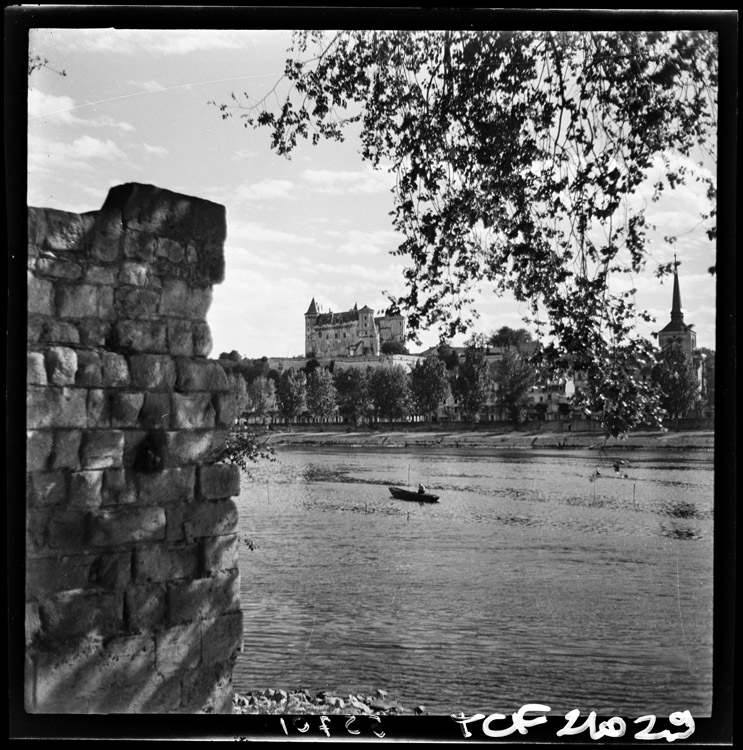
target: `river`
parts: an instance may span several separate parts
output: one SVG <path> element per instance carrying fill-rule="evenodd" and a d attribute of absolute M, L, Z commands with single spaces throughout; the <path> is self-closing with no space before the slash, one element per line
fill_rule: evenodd
<path fill-rule="evenodd" d="M 699 718 L 710 715 L 712 690 L 713 452 L 633 452 L 618 456 L 629 460 L 616 475 L 612 460 L 589 450 L 457 450 L 281 447 L 274 463 L 262 463 L 244 480 L 239 503 L 240 561 L 245 642 L 233 675 L 238 693 L 269 687 L 323 689 L 341 694 L 383 688 L 409 709 L 423 703 L 430 714 L 513 712 L 526 703 L 546 703 L 556 715 L 573 709 L 627 717 L 687 710 Z M 419 481 L 441 498 L 435 505 L 394 500 L 386 488 L 392 484 L 416 487 Z"/>

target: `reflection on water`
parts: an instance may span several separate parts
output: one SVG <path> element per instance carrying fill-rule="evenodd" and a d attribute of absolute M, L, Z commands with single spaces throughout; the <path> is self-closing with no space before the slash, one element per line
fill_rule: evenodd
<path fill-rule="evenodd" d="M 696 716 L 708 715 L 711 706 L 713 465 L 709 453 L 675 456 L 634 453 L 617 477 L 610 461 L 600 462 L 600 477 L 588 481 L 596 466 L 596 452 L 437 452 L 433 450 L 282 450 L 276 463 L 261 465 L 243 485 L 240 508 L 242 594 L 245 617 L 245 652 L 234 671 L 237 691 L 273 686 L 352 691 L 385 688 L 410 707 L 422 702 L 434 713 L 514 711 L 527 702 L 542 702 L 563 714 L 572 708 L 626 717 L 689 710 Z M 394 500 L 387 490 L 388 485 L 417 486 L 418 481 L 442 497 L 435 505 Z"/>

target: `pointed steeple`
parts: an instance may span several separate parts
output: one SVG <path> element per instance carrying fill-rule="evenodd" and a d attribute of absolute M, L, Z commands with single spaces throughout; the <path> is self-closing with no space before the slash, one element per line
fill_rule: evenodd
<path fill-rule="evenodd" d="M 317 315 L 318 313 L 314 297 L 313 297 L 309 307 L 305 315 Z"/>
<path fill-rule="evenodd" d="M 674 253 L 674 280 L 672 304 L 671 317 L 671 323 L 683 323 L 683 312 L 681 306 L 680 290 L 678 276 L 678 269 L 679 263 L 676 258 Z"/>

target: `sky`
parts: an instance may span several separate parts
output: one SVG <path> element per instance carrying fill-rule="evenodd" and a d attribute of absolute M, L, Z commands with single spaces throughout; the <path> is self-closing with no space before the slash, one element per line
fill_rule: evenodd
<path fill-rule="evenodd" d="M 217 107 L 208 102 L 228 103 L 233 92 L 263 98 L 281 77 L 291 31 L 74 28 L 30 30 L 29 53 L 48 59 L 48 66 L 30 75 L 28 98 L 28 205 L 80 212 L 100 209 L 110 188 L 128 182 L 145 183 L 220 203 L 227 208 L 226 279 L 215 287 L 208 319 L 214 342 L 212 356 L 235 350 L 250 358 L 304 355 L 304 315 L 313 297 L 323 310 L 342 311 L 367 304 L 380 314 L 388 304 L 385 293 L 402 294 L 405 259 L 390 255 L 402 239 L 392 230 L 392 175 L 373 169 L 361 159 L 358 142 L 300 144 L 290 160 L 271 151 L 269 130 L 245 128 L 238 118 L 223 120 Z M 707 208 L 702 190 L 692 181 L 650 206 L 648 217 L 657 229 L 650 236 L 648 272 L 633 281 L 638 305 L 656 317 L 657 322 L 639 329 L 645 336 L 662 329 L 671 317 L 672 279 L 658 280 L 652 270 L 677 256 L 685 322 L 695 324 L 698 346 L 715 349 L 715 279 L 707 271 L 716 261 L 716 245 L 708 240 L 698 214 Z M 527 310 L 485 288 L 476 303 L 480 317 L 473 331 L 488 335 L 502 326 L 521 328 Z M 438 343 L 439 331 L 422 332 L 420 346 L 410 344 L 413 352 Z M 661 240 L 666 234 L 679 237 L 674 249 Z M 465 335 L 452 343 L 464 344 Z"/>

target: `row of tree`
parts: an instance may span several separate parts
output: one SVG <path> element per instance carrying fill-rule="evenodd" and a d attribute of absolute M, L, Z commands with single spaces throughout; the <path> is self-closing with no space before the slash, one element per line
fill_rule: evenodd
<path fill-rule="evenodd" d="M 540 379 L 534 359 L 523 353 L 520 344 L 531 339 L 517 337 L 509 342 L 491 336 L 487 343 L 502 347 L 501 355 L 491 368 L 488 363 L 486 346 L 469 345 L 461 356 L 450 346 L 442 344 L 435 353 L 419 360 L 409 373 L 401 364 L 375 367 L 323 368 L 317 360 L 310 360 L 304 368 L 281 372 L 270 368 L 267 358 L 256 360 L 244 359 L 236 352 L 220 355 L 245 377 L 247 388 L 247 408 L 243 416 L 264 420 L 277 415 L 290 422 L 308 416 L 325 423 L 337 416 L 356 425 L 365 420 L 393 422 L 417 415 L 431 422 L 452 395 L 466 421 L 474 419 L 486 405 L 493 405 L 509 420 L 518 424 L 531 405 L 531 389 Z M 658 391 L 662 407 L 669 418 L 677 418 L 693 407 L 699 399 L 699 384 L 692 364 L 678 347 L 670 347 L 659 353 L 654 367 L 643 375 Z M 601 411 L 601 403 L 588 393 L 578 393 L 589 411 Z M 709 352 L 706 356 L 713 366 L 715 353 Z"/>

